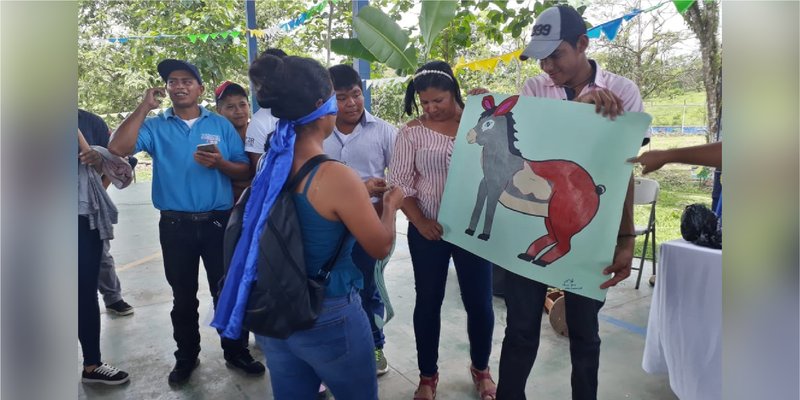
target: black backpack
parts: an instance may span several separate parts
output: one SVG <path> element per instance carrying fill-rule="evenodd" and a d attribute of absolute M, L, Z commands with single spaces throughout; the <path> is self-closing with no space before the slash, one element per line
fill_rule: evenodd
<path fill-rule="evenodd" d="M 709 208 L 702 204 L 697 203 L 687 206 L 684 210 L 681 217 L 681 223 L 680 228 L 682 237 L 687 241 L 700 246 L 718 249 L 722 249 L 722 233 L 718 226 L 718 217 Z"/>
<path fill-rule="evenodd" d="M 314 167 L 325 161 L 335 161 L 323 154 L 313 157 L 302 166 L 296 175 L 287 180 L 270 211 L 259 241 L 256 279 L 252 284 L 243 323 L 244 328 L 258 335 L 284 339 L 294 332 L 311 328 L 320 314 L 326 284 L 331 270 L 337 259 L 348 232 L 343 233 L 334 255 L 320 270 L 316 276 L 308 276 L 304 257 L 302 232 L 293 197 L 295 188 Z M 242 220 L 246 203 L 250 195 L 249 186 L 234 207 L 225 232 L 224 243 L 224 266 L 226 275 L 242 230 Z"/>

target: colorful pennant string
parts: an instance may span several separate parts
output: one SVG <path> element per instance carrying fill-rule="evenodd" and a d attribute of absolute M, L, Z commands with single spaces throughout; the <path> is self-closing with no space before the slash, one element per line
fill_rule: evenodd
<path fill-rule="evenodd" d="M 298 16 L 286 22 L 271 27 L 260 29 L 233 29 L 225 31 L 202 33 L 194 33 L 181 35 L 169 34 L 147 35 L 141 35 L 121 37 L 115 37 L 104 39 L 92 39 L 92 41 L 100 41 L 124 44 L 131 40 L 160 39 L 168 39 L 183 38 L 187 39 L 194 44 L 199 39 L 207 44 L 209 38 L 213 40 L 219 38 L 226 39 L 230 37 L 234 39 L 238 38 L 240 34 L 249 34 L 258 38 L 263 38 L 269 36 L 274 36 L 282 32 L 288 32 L 301 26 L 315 16 L 323 12 L 328 3 L 336 4 L 347 0 L 322 0 Z"/>
<path fill-rule="evenodd" d="M 610 42 L 616 38 L 623 21 L 628 21 L 640 14 L 649 12 L 659 8 L 668 3 L 675 3 L 679 12 L 684 12 L 695 0 L 686 2 L 674 1 L 665 1 L 649 8 L 642 10 L 636 9 L 620 17 L 595 26 L 587 30 L 587 36 L 592 39 L 599 39 L 604 35 Z M 501 61 L 507 64 L 513 60 L 518 58 L 522 51 L 522 49 L 516 51 L 485 59 L 468 62 L 461 60 L 455 65 L 454 70 L 458 70 L 464 68 L 476 71 L 483 71 L 492 72 Z M 678 3 L 690 3 L 687 5 L 678 6 Z"/>

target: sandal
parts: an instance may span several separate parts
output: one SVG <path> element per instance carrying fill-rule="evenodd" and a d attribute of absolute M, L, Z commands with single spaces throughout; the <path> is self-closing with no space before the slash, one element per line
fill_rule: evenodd
<path fill-rule="evenodd" d="M 488 366 L 485 371 L 480 371 L 476 369 L 470 364 L 470 373 L 477 392 L 481 400 L 496 400 L 496 386 L 494 380 L 492 379 Z M 485 380 L 489 380 L 494 387 L 488 388 L 483 384 Z"/>
<path fill-rule="evenodd" d="M 420 374 L 420 381 L 417 390 L 415 391 L 413 400 L 435 400 L 436 396 L 436 392 L 439 378 L 438 372 L 431 377 L 426 377 Z M 432 397 L 424 397 L 420 394 L 424 386 L 427 386 L 431 389 Z"/>

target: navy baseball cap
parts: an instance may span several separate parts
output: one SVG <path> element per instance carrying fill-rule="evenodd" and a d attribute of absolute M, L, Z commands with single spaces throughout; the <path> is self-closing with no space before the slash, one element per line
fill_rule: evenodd
<path fill-rule="evenodd" d="M 191 73 L 197 80 L 200 85 L 203 85 L 202 79 L 198 70 L 197 67 L 192 64 L 185 61 L 174 59 L 165 59 L 158 64 L 157 69 L 162 79 L 166 82 L 168 78 L 171 73 L 177 70 L 185 70 Z"/>
<path fill-rule="evenodd" d="M 564 39 L 571 39 L 587 33 L 585 22 L 580 14 L 572 7 L 565 5 L 559 5 L 551 7 L 542 12 L 536 20 L 533 28 L 529 44 L 519 56 L 520 60 L 527 60 L 528 58 L 541 59 L 547 58 L 561 44 Z"/>

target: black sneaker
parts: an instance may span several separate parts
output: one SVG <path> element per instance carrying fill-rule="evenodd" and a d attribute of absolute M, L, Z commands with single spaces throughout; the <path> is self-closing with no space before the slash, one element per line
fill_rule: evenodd
<path fill-rule="evenodd" d="M 255 360 L 247 350 L 246 350 L 234 357 L 226 357 L 226 366 L 239 370 L 250 376 L 259 376 L 265 374 L 265 368 L 263 364 Z"/>
<path fill-rule="evenodd" d="M 200 363 L 198 358 L 191 360 L 178 360 L 174 368 L 170 373 L 168 379 L 169 383 L 173 384 L 177 384 L 185 382 L 189 379 L 193 371 Z"/>
<path fill-rule="evenodd" d="M 123 300 L 120 300 L 112 304 L 106 306 L 107 310 L 117 315 L 124 316 L 133 314 L 134 310 L 132 306 L 127 303 Z"/>
<path fill-rule="evenodd" d="M 129 374 L 107 364 L 103 363 L 92 371 L 87 373 L 84 369 L 82 373 L 82 383 L 100 383 L 110 385 L 118 385 L 129 381 Z"/>

